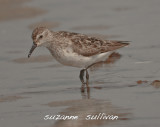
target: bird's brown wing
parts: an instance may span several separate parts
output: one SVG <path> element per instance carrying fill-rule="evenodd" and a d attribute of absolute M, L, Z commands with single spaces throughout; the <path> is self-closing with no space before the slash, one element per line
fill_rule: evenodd
<path fill-rule="evenodd" d="M 84 56 L 90 56 L 106 52 L 118 49 L 125 46 L 129 44 L 129 43 L 126 42 L 128 41 L 118 41 L 102 40 L 101 39 L 94 37 L 90 37 L 86 35 L 77 33 L 71 33 L 63 31 L 61 31 L 63 35 L 64 37 L 65 35 L 65 37 L 70 39 L 72 43 L 72 47 L 73 51 Z"/>

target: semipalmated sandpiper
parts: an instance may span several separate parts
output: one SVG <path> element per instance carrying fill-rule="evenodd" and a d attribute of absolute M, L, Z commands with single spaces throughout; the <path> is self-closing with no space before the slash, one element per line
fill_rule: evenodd
<path fill-rule="evenodd" d="M 36 27 L 32 33 L 33 45 L 29 52 L 28 57 L 30 57 L 35 48 L 39 46 L 43 46 L 47 48 L 55 59 L 62 64 L 69 66 L 78 67 L 83 68 L 80 72 L 79 76 L 82 83 L 85 84 L 83 77 L 84 77 L 84 72 L 86 72 L 86 83 L 88 88 L 88 85 L 89 75 L 87 69 L 93 65 L 94 64 L 98 62 L 106 60 L 111 53 L 116 50 L 129 44 L 128 41 L 119 41 L 103 40 L 95 37 L 91 37 L 83 34 L 68 32 L 64 31 L 54 32 L 44 27 Z"/>

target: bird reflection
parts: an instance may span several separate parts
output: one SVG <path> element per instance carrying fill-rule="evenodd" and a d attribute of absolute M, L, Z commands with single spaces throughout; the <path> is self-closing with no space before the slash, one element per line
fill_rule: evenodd
<path fill-rule="evenodd" d="M 79 99 L 77 100 L 59 101 L 51 102 L 47 104 L 49 105 L 47 106 L 56 108 L 55 107 L 65 106 L 68 108 L 66 108 L 57 115 L 70 116 L 78 116 L 78 119 L 76 120 L 56 120 L 54 125 L 51 127 L 72 127 L 70 126 L 79 127 L 84 127 L 101 126 L 106 125 L 112 122 L 116 122 L 118 120 L 128 120 L 129 118 L 130 113 L 128 113 L 129 111 L 125 109 L 117 108 L 117 106 L 112 105 L 111 101 L 92 99 Z M 103 114 L 109 115 L 118 116 L 118 119 L 116 120 L 96 119 L 94 120 L 86 120 L 86 119 L 88 115 L 95 116 L 101 113 L 105 113 Z"/>

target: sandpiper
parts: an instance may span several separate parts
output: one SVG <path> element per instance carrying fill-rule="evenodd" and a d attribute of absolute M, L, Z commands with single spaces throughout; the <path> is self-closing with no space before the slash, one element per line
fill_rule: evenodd
<path fill-rule="evenodd" d="M 44 27 L 38 27 L 34 29 L 32 34 L 33 44 L 28 55 L 28 59 L 30 57 L 35 48 L 39 46 L 43 46 L 47 48 L 55 59 L 62 64 L 69 66 L 78 67 L 83 68 L 81 69 L 79 77 L 82 83 L 82 84 L 86 84 L 88 88 L 88 86 L 89 74 L 87 70 L 90 67 L 96 63 L 102 61 L 106 60 L 111 53 L 117 49 L 129 45 L 128 41 L 119 41 L 103 40 L 95 37 L 91 37 L 84 34 L 70 32 L 62 31 L 54 32 Z M 86 82 L 84 82 L 84 72 L 86 72 Z"/>

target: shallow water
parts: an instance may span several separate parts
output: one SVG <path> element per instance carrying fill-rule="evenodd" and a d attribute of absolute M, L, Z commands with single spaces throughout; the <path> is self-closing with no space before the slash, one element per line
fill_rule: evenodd
<path fill-rule="evenodd" d="M 3 15 L 0 14 L 0 66 L 0 126 L 7 127 L 11 126 L 16 127 L 26 127 L 30 126 L 35 127 L 53 127 L 68 126 L 80 127 L 84 126 L 91 127 L 93 126 L 104 127 L 108 126 L 113 127 L 135 127 L 133 126 L 160 127 L 160 112 L 159 108 L 160 104 L 159 97 L 160 96 L 159 81 L 160 73 L 159 69 L 160 57 L 160 45 L 159 26 L 160 18 L 159 0 L 141 0 L 137 1 L 129 0 L 110 0 L 106 1 L 102 0 L 98 2 L 95 0 L 84 1 L 72 0 L 64 1 L 66 0 L 38 0 L 21 2 L 15 5 L 9 0 L 7 4 L 2 0 L 0 0 L 2 6 L 7 5 L 3 8 Z M 107 39 L 132 41 L 129 46 L 116 51 L 119 53 L 104 63 L 99 64 L 93 67 L 89 70 L 90 76 L 90 89 L 88 93 L 86 89 L 82 94 L 80 89 L 81 85 L 78 77 L 80 69 L 71 67 L 66 67 L 53 60 L 46 48 L 37 48 L 29 60 L 27 57 L 29 50 L 32 44 L 31 35 L 33 27 L 41 24 L 46 24 L 54 30 L 64 30 L 83 33 L 100 37 Z M 118 120 L 85 120 L 85 116 L 89 114 L 94 115 L 100 113 L 112 114 L 120 116 Z M 79 115 L 79 120 L 63 120 L 59 121 L 53 120 L 44 120 L 45 115 L 55 115 L 59 114 L 64 115 Z M 14 12 L 15 17 L 11 15 L 6 11 L 7 7 L 13 8 Z M 19 0 L 13 2 L 19 2 Z M 36 8 L 36 10 L 30 8 Z"/>

